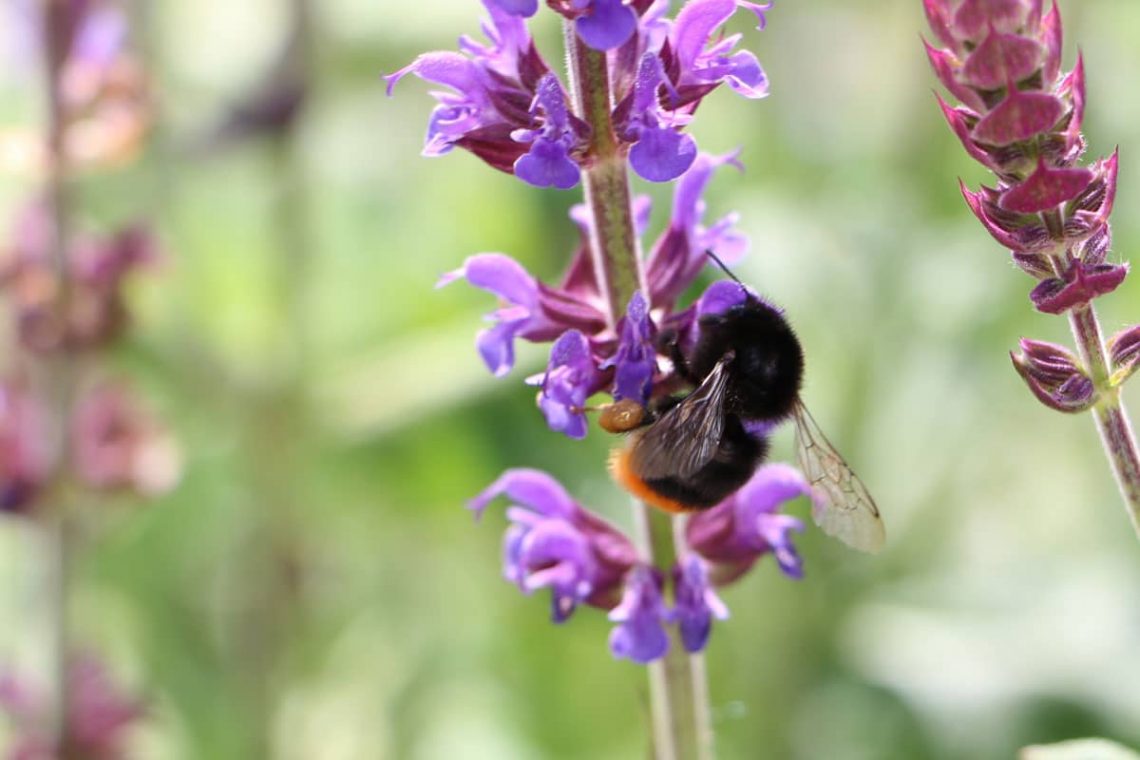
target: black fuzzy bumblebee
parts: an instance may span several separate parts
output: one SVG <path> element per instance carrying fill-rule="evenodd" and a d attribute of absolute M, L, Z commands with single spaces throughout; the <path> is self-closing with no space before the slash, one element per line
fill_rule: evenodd
<path fill-rule="evenodd" d="M 663 352 L 671 357 L 676 375 L 694 388 L 688 395 L 659 399 L 644 410 L 634 402 L 620 401 L 604 412 L 599 424 L 611 432 L 629 432 L 628 443 L 611 456 L 611 471 L 618 482 L 644 502 L 674 513 L 712 508 L 746 483 L 768 454 L 767 430 L 790 417 L 796 422 L 798 462 L 813 489 L 813 517 L 823 530 L 857 549 L 876 552 L 884 543 L 885 531 L 872 496 L 819 429 L 799 398 L 805 364 L 801 345 L 783 314 L 751 293 L 741 282 L 745 300 L 721 313 L 702 316 L 699 323 L 699 339 L 687 357 L 674 336 L 664 335 Z"/>

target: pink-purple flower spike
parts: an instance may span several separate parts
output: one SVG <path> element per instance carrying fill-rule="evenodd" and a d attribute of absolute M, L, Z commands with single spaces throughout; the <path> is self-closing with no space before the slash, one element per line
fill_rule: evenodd
<path fill-rule="evenodd" d="M 1032 305 L 1043 313 L 1067 315 L 1079 347 L 1076 353 L 1050 343 L 1022 339 L 1020 352 L 1011 354 L 1014 366 L 1036 398 L 1050 408 L 1064 412 L 1092 411 L 1136 530 L 1140 535 L 1140 455 L 1118 390 L 1135 369 L 1135 327 L 1126 330 L 1104 343 L 1093 307 L 1094 300 L 1117 289 L 1129 273 L 1128 263 L 1108 261 L 1111 238 L 1109 219 L 1116 192 L 1118 154 L 1080 166 L 1086 143 L 1081 131 L 1086 101 L 1085 68 L 1079 55 L 1070 73 L 1062 73 L 1062 20 L 1055 0 L 1046 9 L 1043 0 L 923 0 L 923 8 L 938 44 L 924 43 L 934 74 L 960 105 L 937 99 L 944 116 L 968 154 L 995 174 L 996 186 L 961 190 L 969 207 L 993 238 L 1010 250 L 1015 264 L 1038 281 L 1029 294 Z"/>

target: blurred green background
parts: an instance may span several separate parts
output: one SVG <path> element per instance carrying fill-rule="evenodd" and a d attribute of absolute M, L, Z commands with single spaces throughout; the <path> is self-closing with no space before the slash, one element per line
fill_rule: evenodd
<path fill-rule="evenodd" d="M 202 136 L 264 79 L 290 32 L 290 5 L 284 0 L 140 0 L 136 36 L 150 62 L 161 107 L 159 127 L 141 162 L 81 181 L 82 215 L 96 229 L 137 217 L 153 219 L 169 255 L 164 268 L 133 283 L 137 328 L 114 358 L 169 419 L 184 446 L 185 472 L 180 488 L 147 506 L 91 504 L 102 512 L 77 569 L 74 622 L 80 640 L 106 656 L 116 674 L 153 700 L 150 718 L 134 737 L 138 758 L 416 758 L 643 758 L 648 716 L 644 669 L 610 658 L 604 614 L 583 609 L 561 628 L 550 625 L 545 595 L 525 598 L 500 578 L 501 508 L 475 526 L 462 504 L 510 465 L 546 468 L 613 522 L 628 526 L 627 501 L 603 470 L 611 439 L 595 430 L 581 443 L 548 432 L 522 379 L 545 362 L 542 347 L 525 346 L 509 379 L 489 378 L 472 345 L 491 296 L 461 285 L 434 292 L 435 279 L 474 251 L 505 251 L 547 279 L 560 273 L 576 236 L 565 215 L 577 192 L 537 191 L 459 152 L 433 161 L 418 156 L 431 103 L 423 83 L 409 77 L 388 100 L 379 76 L 477 29 L 483 10 L 475 0 L 322 0 L 313 3 L 307 101 L 294 134 L 201 149 Z M 734 19 L 772 78 L 771 97 L 755 103 L 721 90 L 705 101 L 691 130 L 707 152 L 742 147 L 746 173 L 721 172 L 706 193 L 710 219 L 736 209 L 753 248 L 737 273 L 787 310 L 808 352 L 807 403 L 877 496 L 888 527 L 888 548 L 876 558 L 856 554 L 810 529 L 800 542 L 808 577 L 790 582 L 768 561 L 723 595 L 734 616 L 715 628 L 708 656 L 718 747 L 723 758 L 1010 758 L 1021 745 L 1097 734 L 1140 745 L 1140 552 L 1088 417 L 1050 413 L 1029 395 L 1006 356 L 1021 336 L 1066 342 L 1066 321 L 1033 312 L 1026 297 L 1031 284 L 967 211 L 956 185 L 987 180 L 942 122 L 918 34 L 925 32 L 920 0 L 783 0 L 761 34 Z M 1087 135 L 1092 156 L 1122 148 L 1113 242 L 1116 259 L 1140 249 L 1140 113 L 1139 4 L 1129 0 L 1063 1 L 1067 69 L 1081 46 L 1088 71 Z M 25 523 L 0 523 L 0 660 L 33 664 L 43 643 L 38 537 Z M 0 115 L 8 126 L 39 120 L 36 72 L 11 65 L 0 77 Z M 1140 319 L 1140 279 L 1134 277 L 1098 306 L 1107 333 Z M 0 221 L 9 221 L 34 186 L 12 172 L 0 178 Z M 548 62 L 561 61 L 555 17 L 543 10 L 535 28 Z M 656 199 L 652 237 L 667 217 L 669 191 L 637 184 Z M 774 457 L 791 457 L 791 432 L 778 436 Z M 1140 383 L 1125 396 L 1140 411 Z"/>

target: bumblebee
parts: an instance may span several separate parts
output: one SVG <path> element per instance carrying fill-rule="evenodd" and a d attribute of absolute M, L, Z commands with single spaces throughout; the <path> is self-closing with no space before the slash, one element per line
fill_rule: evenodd
<path fill-rule="evenodd" d="M 813 519 L 825 532 L 858 549 L 875 553 L 885 541 L 885 532 L 878 508 L 867 489 L 823 434 L 799 398 L 805 368 L 803 349 L 791 326 L 779 310 L 755 296 L 732 273 L 725 270 L 743 288 L 743 301 L 721 313 L 701 316 L 699 323 L 699 339 L 686 356 L 676 335 L 664 334 L 659 349 L 671 358 L 676 376 L 693 389 L 686 394 L 652 401 L 647 409 L 632 400 L 618 401 L 604 409 L 598 423 L 609 432 L 628 433 L 626 445 L 612 453 L 609 468 L 616 481 L 642 501 L 670 512 L 702 510 L 715 506 L 745 484 L 769 453 L 768 431 L 789 418 L 795 422 L 797 460 L 813 491 Z"/>

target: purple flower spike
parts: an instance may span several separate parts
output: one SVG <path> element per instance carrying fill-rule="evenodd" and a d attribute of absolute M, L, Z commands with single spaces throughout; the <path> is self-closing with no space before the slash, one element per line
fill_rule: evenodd
<path fill-rule="evenodd" d="M 552 595 L 552 619 L 561 623 L 582 603 L 609 610 L 618 603 L 623 579 L 638 560 L 637 550 L 620 531 L 601 518 L 577 504 L 556 480 L 542 471 L 530 469 L 512 469 L 505 472 L 490 486 L 467 504 L 479 517 L 490 502 L 503 494 L 513 503 L 506 511 L 511 524 L 504 537 L 503 556 L 503 576 L 527 594 L 542 588 L 550 588 Z"/>
<path fill-rule="evenodd" d="M 627 41 L 637 28 L 637 14 L 620 0 L 592 0 L 586 13 L 578 18 L 575 25 L 578 36 L 591 48 L 602 51 L 610 50 L 618 47 Z"/>
<path fill-rule="evenodd" d="M 637 290 L 630 300 L 626 315 L 620 323 L 620 339 L 616 353 L 601 365 L 601 370 L 616 366 L 613 396 L 615 400 L 634 399 L 644 406 L 648 401 L 653 377 L 656 371 L 656 351 L 654 345 L 654 326 L 650 318 L 645 297 Z"/>
<path fill-rule="evenodd" d="M 554 187 L 566 190 L 578 184 L 579 170 L 577 164 L 569 158 L 570 151 L 581 141 L 580 133 L 585 133 L 584 127 L 575 128 L 566 104 L 565 95 L 557 78 L 552 74 L 548 74 L 540 80 L 531 112 L 536 113 L 540 110 L 545 116 L 543 127 L 538 130 L 518 130 L 511 135 L 518 142 L 533 142 L 531 149 L 514 163 L 514 173 L 521 179 L 537 187 Z"/>
<path fill-rule="evenodd" d="M 776 463 L 762 466 L 747 484 L 717 507 L 695 514 L 689 521 L 686 531 L 687 541 L 691 549 L 710 563 L 713 580 L 718 586 L 731 583 L 746 573 L 759 558 L 769 553 L 774 555 L 780 568 L 789 578 L 802 578 L 802 563 L 791 539 L 792 532 L 802 532 L 804 527 L 800 520 L 777 512 L 783 503 L 802 495 L 811 495 L 811 487 L 800 472 L 789 465 Z"/>
<path fill-rule="evenodd" d="M 609 613 L 609 619 L 620 624 L 611 631 L 609 643 L 612 654 L 617 658 L 625 658 L 641 664 L 647 664 L 664 656 L 670 644 L 663 624 L 670 619 L 670 614 L 663 601 L 661 591 L 661 580 L 653 570 L 644 566 L 637 566 L 631 571 L 621 603 Z"/>
<path fill-rule="evenodd" d="M 583 408 L 588 397 L 602 389 L 604 382 L 604 376 L 597 367 L 587 338 L 578 330 L 567 330 L 552 346 L 550 361 L 546 373 L 540 378 L 541 388 L 538 398 L 538 404 L 552 430 L 576 439 L 584 438 L 588 429 Z"/>
<path fill-rule="evenodd" d="M 682 565 L 674 567 L 674 584 L 675 604 L 672 617 L 678 626 L 684 648 L 689 652 L 699 652 L 705 648 L 711 631 L 712 619 L 725 619 L 729 616 L 727 608 L 710 585 L 704 561 L 692 555 Z"/>

